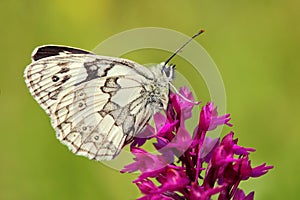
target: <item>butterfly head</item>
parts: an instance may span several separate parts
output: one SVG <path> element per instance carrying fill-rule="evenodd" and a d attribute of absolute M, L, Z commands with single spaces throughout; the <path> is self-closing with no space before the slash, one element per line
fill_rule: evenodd
<path fill-rule="evenodd" d="M 170 83 L 174 78 L 175 65 L 170 65 L 170 66 L 164 63 L 159 64 L 162 66 L 161 71 L 164 77 L 169 80 Z"/>
<path fill-rule="evenodd" d="M 165 65 L 163 62 L 156 67 L 151 68 L 155 78 L 155 79 L 151 85 L 152 88 L 148 91 L 151 91 L 149 97 L 149 99 L 152 105 L 152 108 L 154 108 L 154 112 L 157 112 L 162 110 L 166 110 L 168 105 L 169 100 L 169 96 L 170 84 L 174 78 L 174 75 L 175 65 L 169 65 L 171 66 Z"/>

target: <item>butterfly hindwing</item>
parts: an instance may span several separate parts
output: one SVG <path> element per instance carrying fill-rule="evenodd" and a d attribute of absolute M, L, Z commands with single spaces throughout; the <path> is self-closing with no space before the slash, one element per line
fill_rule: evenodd
<path fill-rule="evenodd" d="M 68 47 L 52 46 L 44 46 L 34 51 L 33 57 L 33 61 L 26 69 L 24 74 L 26 83 L 32 95 L 51 118 L 52 126 L 56 129 L 58 139 L 69 147 L 72 152 L 79 155 L 83 155 L 91 159 L 104 160 L 108 160 L 114 158 L 120 151 L 124 144 L 132 139 L 138 132 L 142 130 L 154 112 L 147 100 L 147 96 L 143 95 L 147 92 L 147 83 L 154 80 L 153 74 L 150 70 L 134 62 L 124 59 L 101 56 L 96 55 L 83 50 Z"/>

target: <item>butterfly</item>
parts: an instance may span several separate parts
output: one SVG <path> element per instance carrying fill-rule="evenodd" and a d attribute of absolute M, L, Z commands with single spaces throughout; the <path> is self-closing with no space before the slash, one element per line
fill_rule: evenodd
<path fill-rule="evenodd" d="M 84 156 L 90 159 L 101 160 L 110 160 L 116 157 L 120 152 L 124 145 L 130 143 L 137 134 L 141 132 L 154 114 L 167 109 L 169 98 L 170 85 L 174 77 L 174 65 L 167 65 L 167 62 L 186 45 L 188 41 L 170 57 L 167 61 L 149 69 L 137 63 L 127 59 L 97 55 L 88 51 L 76 48 L 64 46 L 50 45 L 38 47 L 32 52 L 32 63 L 27 66 L 24 72 L 25 82 L 31 94 L 49 116 L 51 120 L 51 124 L 55 130 L 57 139 L 68 147 L 75 154 Z"/>

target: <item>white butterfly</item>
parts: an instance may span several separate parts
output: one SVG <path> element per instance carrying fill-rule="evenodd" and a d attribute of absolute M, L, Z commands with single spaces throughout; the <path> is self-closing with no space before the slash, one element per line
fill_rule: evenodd
<path fill-rule="evenodd" d="M 115 158 L 119 153 L 123 146 L 131 141 L 135 135 L 143 129 L 154 113 L 167 109 L 169 89 L 169 83 L 173 80 L 174 74 L 174 67 L 161 64 L 149 70 L 149 69 L 137 63 L 126 59 L 96 55 L 91 52 L 70 47 L 49 45 L 36 48 L 32 55 L 32 63 L 26 67 L 24 74 L 25 80 L 31 94 L 51 118 L 51 123 L 56 132 L 56 136 L 63 144 L 67 145 L 72 152 L 78 155 L 82 155 L 91 159 L 102 160 L 109 160 Z"/>
<path fill-rule="evenodd" d="M 171 83 L 174 77 L 174 65 L 169 67 L 167 63 L 184 47 L 194 38 L 205 31 L 201 30 L 194 35 L 184 44 L 164 63 L 150 69 L 132 61 L 126 59 L 95 55 L 94 53 L 71 47 L 51 45 L 39 47 L 34 50 L 32 54 L 32 63 L 26 67 L 24 73 L 25 81 L 30 92 L 35 99 L 51 118 L 51 123 L 56 132 L 56 136 L 63 144 L 67 145 L 72 152 L 78 155 L 82 155 L 91 159 L 102 160 L 110 160 L 116 157 L 120 152 L 123 146 L 129 143 L 138 133 L 142 131 L 154 113 L 167 109 L 169 98 L 169 85 L 185 100 L 192 102 L 178 93 L 176 89 Z"/>

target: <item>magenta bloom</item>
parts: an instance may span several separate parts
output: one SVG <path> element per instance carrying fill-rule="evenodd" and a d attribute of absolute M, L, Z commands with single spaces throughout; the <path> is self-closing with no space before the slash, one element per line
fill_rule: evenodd
<path fill-rule="evenodd" d="M 136 184 L 143 195 L 139 200 L 210 200 L 213 195 L 217 195 L 219 200 L 254 200 L 254 192 L 250 192 L 247 196 L 239 187 L 240 182 L 252 178 L 259 177 L 267 173 L 274 166 L 268 166 L 264 163 L 256 167 L 252 167 L 249 157 L 250 153 L 256 149 L 243 147 L 237 144 L 238 140 L 234 138 L 234 133 L 230 132 L 221 139 L 217 138 L 213 139 L 207 136 L 208 132 L 222 125 L 233 126 L 229 123 L 230 119 L 230 114 L 219 116 L 216 108 L 211 102 L 204 105 L 201 110 L 198 124 L 194 130 L 193 134 L 189 133 L 185 126 L 185 121 L 191 117 L 194 104 L 188 102 L 184 100 L 178 95 L 171 93 L 168 108 L 166 112 L 166 116 L 160 113 L 154 115 L 155 128 L 148 125 L 143 132 L 138 135 L 131 145 L 131 151 L 135 157 L 134 162 L 125 166 L 121 173 L 140 171 L 139 177 L 132 182 Z M 151 139 L 157 140 L 153 145 L 158 152 L 158 154 L 151 154 L 141 147 Z M 187 88 L 181 88 L 180 93 L 190 100 L 194 100 L 192 94 Z"/>

